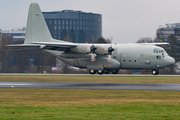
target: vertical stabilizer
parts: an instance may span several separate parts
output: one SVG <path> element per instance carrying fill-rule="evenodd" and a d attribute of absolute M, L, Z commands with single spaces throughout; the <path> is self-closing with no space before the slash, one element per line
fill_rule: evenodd
<path fill-rule="evenodd" d="M 50 42 L 54 41 L 53 38 L 52 38 L 46 23 L 44 19 L 43 15 L 38 4 L 36 3 L 32 3 L 30 6 L 28 16 L 27 24 L 26 29 L 26 33 L 24 45 L 25 44 L 37 42 Z"/>

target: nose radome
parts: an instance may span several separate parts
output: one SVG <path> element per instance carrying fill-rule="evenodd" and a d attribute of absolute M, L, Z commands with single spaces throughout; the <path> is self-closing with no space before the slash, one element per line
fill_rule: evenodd
<path fill-rule="evenodd" d="M 169 61 L 170 65 L 173 65 L 175 63 L 175 59 L 173 57 L 169 57 Z"/>

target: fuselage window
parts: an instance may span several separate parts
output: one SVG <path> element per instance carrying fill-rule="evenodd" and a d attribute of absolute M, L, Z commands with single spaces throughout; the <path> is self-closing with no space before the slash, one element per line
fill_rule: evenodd
<path fill-rule="evenodd" d="M 128 61 L 131 62 L 131 60 Z"/>
<path fill-rule="evenodd" d="M 136 62 L 136 60 L 133 61 Z"/>
<path fill-rule="evenodd" d="M 125 63 L 125 60 L 124 61 Z"/>

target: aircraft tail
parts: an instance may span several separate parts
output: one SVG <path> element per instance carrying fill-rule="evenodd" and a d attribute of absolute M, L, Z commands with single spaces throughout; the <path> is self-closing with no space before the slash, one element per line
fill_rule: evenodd
<path fill-rule="evenodd" d="M 44 19 L 43 15 L 38 4 L 36 3 L 32 3 L 30 6 L 29 10 L 27 23 L 26 30 L 26 34 L 24 44 L 36 43 L 41 42 L 51 42 L 55 41 L 52 37 L 50 33 L 46 23 Z"/>

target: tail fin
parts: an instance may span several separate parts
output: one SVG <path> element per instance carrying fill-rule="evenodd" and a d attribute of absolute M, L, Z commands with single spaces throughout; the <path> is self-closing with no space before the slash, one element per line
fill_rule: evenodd
<path fill-rule="evenodd" d="M 24 44 L 27 44 L 37 42 L 50 42 L 54 41 L 50 33 L 46 23 L 44 19 L 43 15 L 38 4 L 36 3 L 32 3 L 30 6 L 28 16 L 27 24 L 26 29 L 26 33 L 25 40 Z"/>

